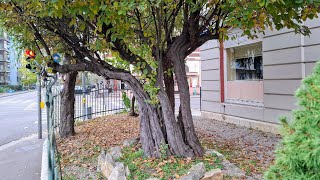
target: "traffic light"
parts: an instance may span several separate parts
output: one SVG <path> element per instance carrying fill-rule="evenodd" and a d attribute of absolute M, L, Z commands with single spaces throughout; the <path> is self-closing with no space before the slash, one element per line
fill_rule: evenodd
<path fill-rule="evenodd" d="M 26 50 L 26 56 L 27 54 L 28 58 L 33 59 L 35 58 L 36 54 L 34 51 L 30 50 Z"/>
<path fill-rule="evenodd" d="M 34 63 L 30 62 L 30 59 L 34 59 L 36 57 L 36 53 L 34 51 L 30 50 L 26 50 L 26 53 L 25 51 L 27 58 L 27 62 L 29 62 L 26 66 L 26 68 L 30 70 L 34 73 L 36 72 L 36 65 L 35 67 Z"/>

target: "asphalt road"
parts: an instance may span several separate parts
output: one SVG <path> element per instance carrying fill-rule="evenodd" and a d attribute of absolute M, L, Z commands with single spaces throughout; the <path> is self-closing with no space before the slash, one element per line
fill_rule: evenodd
<path fill-rule="evenodd" d="M 37 96 L 36 91 L 19 94 L 6 97 L 0 97 L 0 180 L 31 180 L 40 179 L 42 152 L 43 141 L 47 135 L 43 134 L 43 139 L 38 139 L 37 133 L 38 129 L 37 116 Z M 46 121 L 43 121 L 43 130 L 46 126 Z M 46 117 L 44 111 L 42 116 Z"/>
<path fill-rule="evenodd" d="M 35 133 L 37 133 L 38 129 L 38 122 L 37 124 L 38 119 L 37 106 L 38 108 L 37 101 L 37 91 L 30 92 L 6 97 L 0 97 L 0 146 L 8 143 L 12 141 L 17 140 Z M 47 122 L 43 121 L 43 128 L 46 128 L 46 123 Z M 43 118 L 45 118 L 45 112 L 43 112 Z"/>

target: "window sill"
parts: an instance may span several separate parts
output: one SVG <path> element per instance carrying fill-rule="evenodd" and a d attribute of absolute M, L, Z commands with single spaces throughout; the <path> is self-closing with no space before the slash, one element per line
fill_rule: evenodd
<path fill-rule="evenodd" d="M 263 107 L 264 105 L 264 103 L 260 101 L 248 100 L 237 99 L 233 99 L 229 98 L 230 99 L 226 99 L 225 102 L 226 103 L 232 104 L 247 105 L 252 106 Z"/>

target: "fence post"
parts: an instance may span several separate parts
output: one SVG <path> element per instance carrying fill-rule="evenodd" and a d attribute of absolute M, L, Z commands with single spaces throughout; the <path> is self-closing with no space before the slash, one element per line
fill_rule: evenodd
<path fill-rule="evenodd" d="M 86 112 L 86 98 L 85 94 L 86 92 L 85 79 L 85 75 L 83 71 L 82 74 L 82 100 L 83 106 L 82 104 L 83 110 L 83 115 L 82 113 L 83 117 L 83 120 L 87 119 L 86 118 L 87 113 Z"/>
<path fill-rule="evenodd" d="M 41 80 L 40 73 L 37 74 L 38 84 L 39 82 L 38 87 L 38 139 L 42 139 L 42 120 L 41 105 Z"/>

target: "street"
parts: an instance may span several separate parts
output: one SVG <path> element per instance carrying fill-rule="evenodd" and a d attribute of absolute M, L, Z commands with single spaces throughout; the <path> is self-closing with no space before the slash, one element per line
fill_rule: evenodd
<path fill-rule="evenodd" d="M 42 138 L 44 139 L 39 140 L 37 134 L 38 129 L 37 104 L 37 92 L 35 91 L 24 93 L 6 97 L 0 97 L 0 138 L 0 180 L 13 180 L 18 179 L 31 180 L 40 178 L 41 166 L 41 158 L 43 141 L 46 137 L 44 133 Z M 46 121 L 43 121 L 43 129 L 46 129 Z M 42 113 L 43 119 L 46 117 L 45 112 Z"/>

